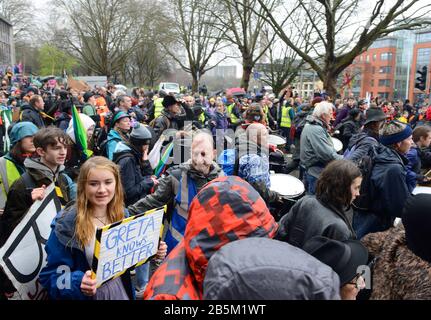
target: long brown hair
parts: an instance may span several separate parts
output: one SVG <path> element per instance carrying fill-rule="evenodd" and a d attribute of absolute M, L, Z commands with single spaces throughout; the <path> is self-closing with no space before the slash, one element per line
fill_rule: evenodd
<path fill-rule="evenodd" d="M 107 210 L 108 222 L 113 223 L 124 219 L 124 210 L 125 212 L 123 189 L 120 176 L 120 170 L 116 164 L 104 157 L 93 157 L 86 161 L 81 168 L 78 178 L 77 185 L 77 197 L 76 206 L 77 214 L 76 218 L 75 235 L 81 246 L 84 247 L 89 244 L 94 236 L 95 230 L 92 218 L 93 208 L 86 194 L 86 186 L 90 173 L 92 169 L 104 169 L 113 173 L 116 184 L 114 197 L 108 205 Z"/>
<path fill-rule="evenodd" d="M 316 193 L 316 198 L 327 204 L 330 204 L 339 209 L 343 209 L 343 207 L 348 207 L 351 203 L 352 197 L 351 190 L 351 186 L 354 180 L 362 176 L 361 172 L 353 162 L 346 160 L 337 160 L 330 163 L 322 172 L 317 182 Z"/>

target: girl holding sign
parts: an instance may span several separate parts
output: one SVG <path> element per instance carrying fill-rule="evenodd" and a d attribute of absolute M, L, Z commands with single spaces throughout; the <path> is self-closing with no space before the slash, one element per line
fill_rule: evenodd
<path fill-rule="evenodd" d="M 120 277 L 110 280 L 97 289 L 96 282 L 93 278 L 90 268 L 93 262 L 96 229 L 122 220 L 128 215 L 124 206 L 124 198 L 119 169 L 114 163 L 103 157 L 94 157 L 86 161 L 80 171 L 77 184 L 78 191 L 76 204 L 66 209 L 57 216 L 53 223 L 53 229 L 46 245 L 47 259 L 47 264 L 40 274 L 40 282 L 47 289 L 51 299 L 67 299 L 122 300 L 134 299 L 135 295 L 131 280 L 130 272 L 126 272 Z M 165 259 L 167 248 L 165 243 L 161 241 L 156 258 Z"/>

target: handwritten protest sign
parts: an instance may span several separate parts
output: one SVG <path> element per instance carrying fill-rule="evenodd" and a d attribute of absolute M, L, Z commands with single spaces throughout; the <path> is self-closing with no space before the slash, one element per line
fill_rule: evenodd
<path fill-rule="evenodd" d="M 48 238 L 51 232 L 51 223 L 61 209 L 61 204 L 55 192 L 54 184 L 51 184 L 46 190 L 46 197 L 41 201 L 36 201 L 29 210 L 23 219 L 14 230 L 0 251 L 0 265 L 16 289 L 21 299 L 26 300 L 42 300 L 47 299 L 47 293 L 43 288 L 38 281 L 39 274 L 41 270 L 46 264 L 46 253 L 44 249 Z"/>
<path fill-rule="evenodd" d="M 167 209 L 165 205 L 165 208 L 152 210 L 140 215 L 134 216 L 113 224 L 109 225 L 97 230 L 96 235 L 96 240 L 92 266 L 93 274 L 93 278 L 97 279 L 97 286 L 99 287 L 104 283 L 120 276 L 130 268 L 134 268 L 143 264 L 150 258 L 157 253 L 159 241 L 163 231 L 163 216 Z"/>

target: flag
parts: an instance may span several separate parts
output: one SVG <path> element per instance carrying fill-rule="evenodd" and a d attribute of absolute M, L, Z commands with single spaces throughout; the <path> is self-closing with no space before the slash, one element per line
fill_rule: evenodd
<path fill-rule="evenodd" d="M 167 147 L 158 164 L 155 170 L 155 176 L 159 178 L 165 168 L 168 161 L 170 155 L 173 149 L 174 145 L 174 144 L 172 141 Z"/>
<path fill-rule="evenodd" d="M 3 149 L 4 154 L 5 154 L 10 151 L 10 141 L 8 133 L 8 129 L 12 122 L 12 110 L 8 108 L 4 108 L 1 112 L 1 118 L 3 125 L 5 129 L 5 134 L 3 138 L 4 142 L 4 151 Z"/>
<path fill-rule="evenodd" d="M 75 138 L 75 142 L 78 147 L 83 153 L 87 159 L 91 157 L 93 153 L 91 150 L 88 150 L 87 137 L 86 131 L 82 123 L 82 121 L 77 110 L 75 104 L 72 109 L 72 116 L 73 126 Z"/>

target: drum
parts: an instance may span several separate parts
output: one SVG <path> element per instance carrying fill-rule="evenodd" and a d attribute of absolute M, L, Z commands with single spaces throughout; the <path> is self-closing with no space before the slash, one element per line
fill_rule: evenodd
<path fill-rule="evenodd" d="M 305 191 L 305 187 L 303 183 L 298 179 L 290 175 L 282 174 L 273 174 L 270 176 L 271 184 L 271 190 L 277 192 L 283 196 L 292 199 L 299 199 L 304 195 Z"/>
<path fill-rule="evenodd" d="M 270 152 L 269 157 L 269 159 L 270 171 L 274 171 L 276 173 L 284 173 L 287 165 L 287 161 L 285 155 L 281 150 L 277 149 L 273 152 Z"/>
<path fill-rule="evenodd" d="M 284 199 L 284 204 L 282 208 L 278 209 L 274 214 L 272 209 L 272 212 L 276 220 L 277 220 L 290 211 L 291 207 L 300 199 L 305 195 L 305 187 L 303 183 L 298 179 L 290 175 L 284 174 L 271 174 L 270 178 L 271 182 L 271 190 L 279 193 Z"/>
<path fill-rule="evenodd" d="M 422 194 L 431 194 L 431 187 L 419 186 L 415 188 L 413 192 L 413 195 Z"/>
<path fill-rule="evenodd" d="M 334 147 L 337 152 L 339 152 L 343 150 L 343 144 L 339 139 L 332 137 L 331 137 Z"/>
<path fill-rule="evenodd" d="M 276 145 L 278 149 L 284 149 L 284 148 L 286 144 L 286 139 L 283 137 L 277 135 L 271 134 L 273 135 L 269 135 L 268 143 L 272 145 Z"/>

